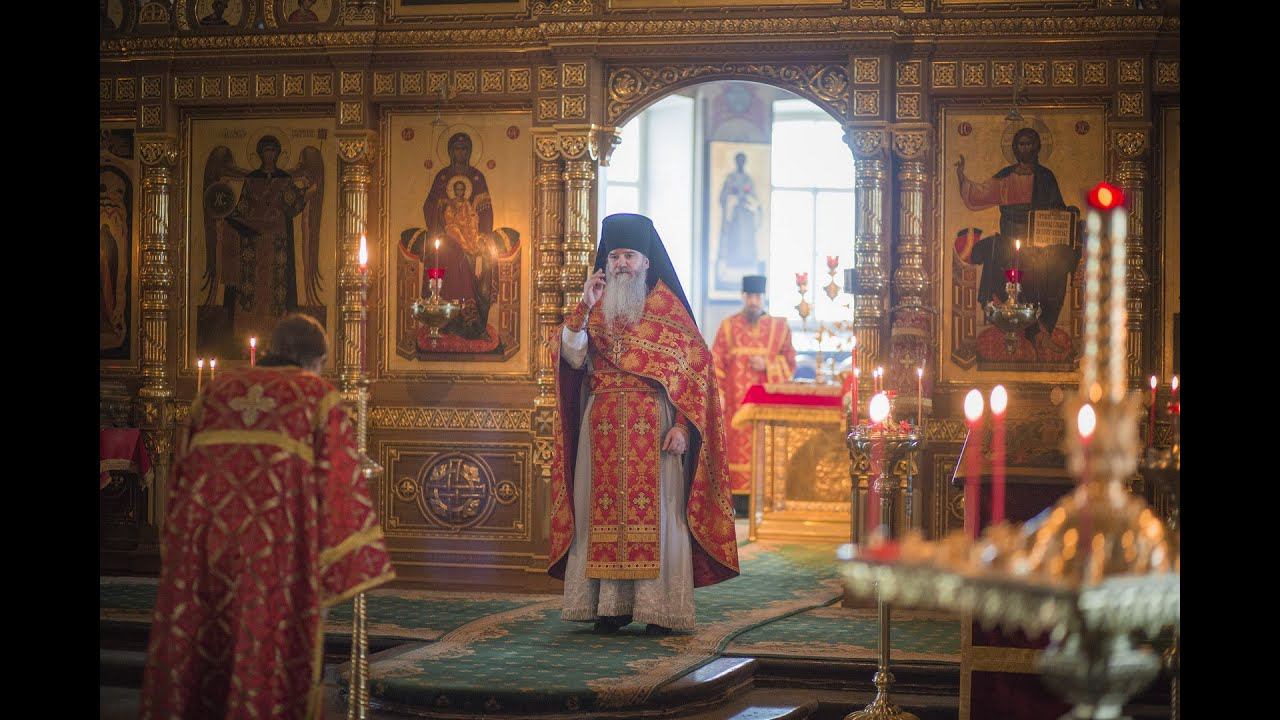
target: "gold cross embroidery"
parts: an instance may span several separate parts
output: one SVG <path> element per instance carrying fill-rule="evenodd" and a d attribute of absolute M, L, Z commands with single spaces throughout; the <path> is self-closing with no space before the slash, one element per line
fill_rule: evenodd
<path fill-rule="evenodd" d="M 277 403 L 273 398 L 263 397 L 264 391 L 262 385 L 254 385 L 248 391 L 246 396 L 234 398 L 228 402 L 229 406 L 240 413 L 245 426 L 252 426 L 260 413 L 264 413 L 275 408 Z"/>

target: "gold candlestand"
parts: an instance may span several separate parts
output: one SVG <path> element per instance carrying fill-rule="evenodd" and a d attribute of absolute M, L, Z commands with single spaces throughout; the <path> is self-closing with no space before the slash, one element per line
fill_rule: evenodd
<path fill-rule="evenodd" d="M 428 297 L 415 300 L 411 306 L 411 311 L 415 319 L 428 328 L 428 335 L 431 339 L 432 348 L 435 348 L 440 336 L 440 330 L 459 312 L 459 305 L 441 297 L 443 278 L 429 278 L 428 283 Z"/>
<path fill-rule="evenodd" d="M 874 534 L 886 539 L 890 534 L 892 525 L 890 521 L 897 482 L 890 482 L 889 469 L 905 456 L 920 450 L 925 440 L 917 426 L 905 431 L 895 428 L 891 415 L 881 426 L 861 425 L 855 427 L 848 437 L 849 447 L 868 455 L 876 443 L 883 443 L 883 456 L 874 483 L 880 498 L 880 527 L 876 529 L 868 528 L 867 535 L 869 541 Z M 877 586 L 876 593 L 879 622 L 879 654 L 878 667 L 873 679 L 877 692 L 873 701 L 862 710 L 847 715 L 843 720 L 918 720 L 916 715 L 900 709 L 890 698 L 890 691 L 894 678 L 890 670 L 890 606 Z M 859 507 L 857 503 L 850 503 L 855 510 Z"/>

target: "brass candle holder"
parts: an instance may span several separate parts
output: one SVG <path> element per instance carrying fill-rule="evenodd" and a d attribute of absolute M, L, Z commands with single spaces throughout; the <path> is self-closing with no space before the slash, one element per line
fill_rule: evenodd
<path fill-rule="evenodd" d="M 808 288 L 808 273 L 796 273 L 796 278 L 797 290 L 800 296 L 800 301 L 795 307 L 802 321 L 802 327 L 807 328 L 807 319 L 811 310 L 811 306 L 807 300 L 806 295 Z"/>
<path fill-rule="evenodd" d="M 428 328 L 428 335 L 431 339 L 432 348 L 436 347 L 440 335 L 440 331 L 459 311 L 459 304 L 454 302 L 442 299 L 441 293 L 443 277 L 428 278 L 428 296 L 424 298 L 419 298 L 412 303 L 411 311 L 415 319 Z"/>
<path fill-rule="evenodd" d="M 878 528 L 866 528 L 868 541 L 888 539 L 891 534 L 891 517 L 894 491 L 888 470 L 909 453 L 917 451 L 924 445 L 924 437 L 917 425 L 905 430 L 894 424 L 891 413 L 883 423 L 856 426 L 847 438 L 848 447 L 864 454 L 870 453 L 876 444 L 882 445 L 883 455 L 876 476 L 872 481 L 880 500 L 880 524 Z M 890 699 L 890 692 L 894 677 L 890 670 L 890 606 L 885 593 L 880 593 L 878 584 L 875 588 L 879 621 L 879 656 L 877 670 L 872 680 L 877 692 L 873 701 L 862 710 L 847 715 L 843 720 L 917 720 L 917 716 L 901 709 Z M 851 503 L 851 507 L 858 508 L 858 503 Z"/>
<path fill-rule="evenodd" d="M 1021 289 L 1020 282 L 1011 281 L 1005 283 L 1007 299 L 1004 303 L 989 301 L 984 306 L 986 321 L 1005 332 L 1004 342 L 1006 351 L 1011 355 L 1016 351 L 1019 333 L 1039 320 L 1042 310 L 1038 303 L 1019 303 L 1018 299 Z"/>

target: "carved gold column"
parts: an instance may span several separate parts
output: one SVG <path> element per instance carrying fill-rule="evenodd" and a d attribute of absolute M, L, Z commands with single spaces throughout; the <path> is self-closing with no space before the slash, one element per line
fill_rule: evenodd
<path fill-rule="evenodd" d="M 560 269 L 564 263 L 562 210 L 564 203 L 563 165 L 560 155 L 559 142 L 554 134 L 535 135 L 535 150 L 536 156 L 534 234 L 536 244 L 535 285 L 538 295 L 536 303 L 540 337 L 544 340 L 539 349 L 537 372 L 538 396 L 535 407 L 554 407 L 554 369 L 551 365 L 551 343 L 557 340 L 554 336 L 560 321 L 560 313 L 564 298 Z"/>
<path fill-rule="evenodd" d="M 919 392 L 922 418 L 932 407 L 933 363 L 923 363 L 929 356 L 933 325 L 928 290 L 929 284 L 924 265 L 924 195 L 928 177 L 924 160 L 929 144 L 930 129 L 925 126 L 894 129 L 892 134 L 893 152 L 897 159 L 898 217 L 897 267 L 893 274 L 893 312 L 886 386 L 895 390 L 900 401 L 894 416 L 916 420 L 917 396 Z M 920 382 L 916 370 L 923 365 L 925 373 L 922 385 L 927 394 L 920 392 Z"/>
<path fill-rule="evenodd" d="M 147 521 L 158 528 L 162 526 L 165 509 L 167 477 L 171 461 L 175 423 L 172 370 L 169 361 L 169 313 L 177 309 L 170 296 L 176 277 L 170 258 L 171 195 L 174 184 L 173 174 L 178 156 L 178 145 L 175 137 L 167 135 L 140 135 L 139 140 L 140 157 L 144 166 L 140 271 L 141 295 L 141 320 L 140 331 L 143 383 L 134 407 L 134 424 L 140 428 L 155 468 Z"/>
<path fill-rule="evenodd" d="M 558 134 L 561 153 L 564 158 L 564 234 L 561 285 L 563 296 L 562 311 L 567 314 L 581 299 L 582 287 L 593 260 L 594 245 L 592 239 L 591 202 L 596 171 L 594 159 L 589 154 L 589 131 L 562 132 Z"/>
<path fill-rule="evenodd" d="M 1145 264 L 1148 253 L 1145 243 L 1145 198 L 1148 173 L 1146 157 L 1149 145 L 1147 127 L 1135 128 L 1122 128 L 1113 130 L 1113 141 L 1116 153 L 1115 181 L 1123 190 L 1128 211 L 1128 232 L 1126 243 L 1127 369 L 1129 388 L 1145 388 L 1146 365 L 1144 348 L 1147 338 L 1144 331 L 1147 312 L 1147 294 L 1150 284 Z"/>
<path fill-rule="evenodd" d="M 854 250 L 857 286 L 854 296 L 854 330 L 857 337 L 861 385 L 869 389 L 871 381 L 871 372 L 881 360 L 881 336 L 887 287 L 885 247 L 883 240 L 883 192 L 886 175 L 885 150 L 885 132 L 881 129 L 860 129 L 849 126 L 844 139 L 853 151 L 855 162 L 855 245 Z M 860 398 L 870 396 L 860 391 Z"/>
<path fill-rule="evenodd" d="M 360 272 L 358 254 L 361 235 L 368 235 L 368 195 L 371 178 L 371 165 L 375 144 L 374 133 L 363 131 L 337 133 L 340 168 L 339 212 L 340 234 L 339 238 L 340 256 L 338 279 L 340 302 L 341 344 L 336 357 L 340 381 L 345 399 L 354 405 L 358 388 L 366 376 L 362 358 L 367 362 L 368 354 L 366 347 L 367 299 L 371 274 L 379 263 L 370 262 L 368 272 Z M 379 255 L 374 251 L 372 239 L 368 239 L 368 249 L 371 259 Z"/>

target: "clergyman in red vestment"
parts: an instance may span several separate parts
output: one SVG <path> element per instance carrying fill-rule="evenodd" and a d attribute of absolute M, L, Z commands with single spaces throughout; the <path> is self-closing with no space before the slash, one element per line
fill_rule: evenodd
<path fill-rule="evenodd" d="M 187 426 L 178 438 L 168 510 L 162 536 L 162 567 L 141 696 L 141 718 L 312 718 L 322 716 L 322 610 L 395 577 L 360 465 L 353 422 L 335 388 L 318 374 L 328 349 L 323 328 L 309 316 L 294 314 L 279 321 L 265 357 L 258 366 L 219 374 L 194 401 Z"/>
<path fill-rule="evenodd" d="M 717 378 L 721 388 L 731 485 L 734 494 L 748 494 L 750 489 L 750 465 L 753 449 L 753 436 L 751 428 L 734 428 L 731 422 L 749 388 L 758 384 L 787 382 L 793 378 L 796 366 L 796 356 L 786 318 L 766 315 L 764 309 L 765 276 L 753 275 L 743 277 L 743 311 L 723 320 L 718 329 L 712 348 Z"/>
<path fill-rule="evenodd" d="M 550 574 L 565 581 L 562 619 L 595 622 L 595 632 L 610 633 L 633 621 L 647 623 L 646 634 L 693 630 L 695 619 L 694 589 L 738 576 L 737 548 L 718 391 L 710 351 L 701 335 L 662 241 L 648 217 L 617 213 L 604 219 L 593 274 L 586 280 L 583 297 L 552 341 L 560 425 L 554 443 L 551 484 Z"/>

